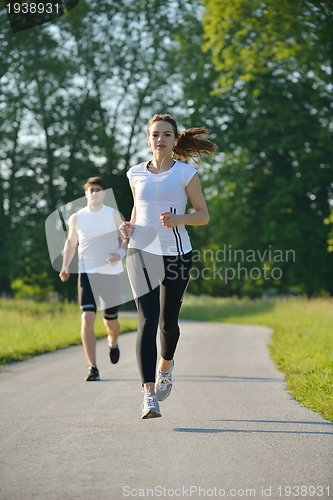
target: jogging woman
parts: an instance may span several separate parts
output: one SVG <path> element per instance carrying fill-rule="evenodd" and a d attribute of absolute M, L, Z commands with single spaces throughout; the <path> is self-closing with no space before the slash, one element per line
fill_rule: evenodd
<path fill-rule="evenodd" d="M 174 365 L 174 356 L 180 333 L 178 322 L 178 317 L 184 294 L 188 285 L 192 263 L 192 250 L 190 240 L 184 225 L 198 226 L 208 224 L 209 216 L 196 168 L 184 162 L 191 158 L 199 157 L 203 153 L 211 154 L 215 152 L 215 145 L 203 136 L 207 132 L 205 128 L 192 128 L 178 133 L 176 121 L 169 115 L 160 115 L 156 114 L 148 124 L 147 141 L 153 153 L 153 159 L 131 167 L 127 173 L 133 195 L 134 204 L 130 221 L 122 224 L 119 230 L 129 239 L 127 265 L 129 276 L 135 296 L 139 319 L 136 353 L 145 394 L 142 409 L 142 419 L 161 417 L 158 401 L 166 400 L 172 389 L 172 372 Z M 157 347 L 156 339 L 158 327 L 160 327 L 161 357 L 156 381 Z M 184 213 L 188 197 L 194 210 L 189 213 Z"/>

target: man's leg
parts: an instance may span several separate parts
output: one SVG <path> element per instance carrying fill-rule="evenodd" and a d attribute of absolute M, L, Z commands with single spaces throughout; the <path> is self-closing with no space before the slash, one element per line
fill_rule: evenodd
<path fill-rule="evenodd" d="M 92 292 L 90 280 L 93 277 L 83 273 L 79 274 L 78 285 L 78 292 L 79 304 L 82 312 L 81 317 L 81 338 L 87 360 L 89 367 L 96 366 L 96 339 L 94 329 L 94 325 L 96 317 L 96 303 Z"/>
<path fill-rule="evenodd" d="M 89 366 L 96 366 L 96 339 L 94 329 L 94 325 L 96 317 L 96 313 L 92 311 L 83 311 L 81 318 L 81 338 L 85 353 Z"/>
<path fill-rule="evenodd" d="M 109 319 L 103 318 L 104 325 L 105 325 L 108 336 L 109 344 L 111 346 L 117 344 L 118 337 L 120 333 L 120 325 L 118 319 Z"/>
<path fill-rule="evenodd" d="M 103 321 L 108 335 L 109 353 L 111 363 L 116 364 L 120 358 L 120 353 L 117 341 L 120 333 L 120 325 L 118 319 L 118 309 L 121 302 L 120 291 L 120 281 L 118 275 L 97 275 L 99 282 L 99 292 L 101 307 L 103 310 Z"/>
<path fill-rule="evenodd" d="M 120 332 L 120 325 L 117 319 L 117 312 L 116 314 L 116 318 L 112 319 L 108 319 L 104 317 L 103 321 L 104 321 L 108 335 L 109 353 L 110 360 L 112 364 L 116 364 L 119 360 L 120 356 L 120 352 L 117 340 Z"/>

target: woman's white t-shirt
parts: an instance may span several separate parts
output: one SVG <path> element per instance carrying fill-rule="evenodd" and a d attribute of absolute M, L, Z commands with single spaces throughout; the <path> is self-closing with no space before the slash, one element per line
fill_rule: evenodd
<path fill-rule="evenodd" d="M 135 189 L 136 211 L 135 227 L 129 242 L 128 248 L 140 249 L 154 254 L 163 255 L 183 255 L 192 249 L 189 237 L 184 225 L 180 225 L 173 228 L 167 228 L 162 225 L 160 219 L 160 213 L 169 212 L 176 214 L 184 214 L 187 201 L 186 187 L 197 172 L 195 168 L 183 162 L 178 161 L 167 171 L 157 174 L 152 173 L 147 169 L 148 162 L 141 163 L 130 168 L 127 173 L 129 181 Z"/>

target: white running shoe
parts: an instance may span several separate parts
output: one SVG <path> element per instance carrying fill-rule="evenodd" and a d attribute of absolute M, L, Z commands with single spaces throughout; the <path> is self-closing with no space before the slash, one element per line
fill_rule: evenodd
<path fill-rule="evenodd" d="M 173 385 L 172 373 L 174 366 L 174 360 L 172 360 L 172 362 L 171 366 L 169 370 L 166 374 L 162 374 L 159 370 L 156 382 L 155 387 L 156 396 L 158 401 L 162 401 L 166 399 L 169 395 L 172 389 Z"/>
<path fill-rule="evenodd" d="M 161 417 L 161 415 L 158 402 L 156 396 L 150 393 L 151 392 L 146 392 L 148 393 L 145 393 L 142 405 L 142 419 L 145 419 Z"/>

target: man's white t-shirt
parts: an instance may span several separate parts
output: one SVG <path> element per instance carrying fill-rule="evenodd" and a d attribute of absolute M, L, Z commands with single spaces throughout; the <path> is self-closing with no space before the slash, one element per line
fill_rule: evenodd
<path fill-rule="evenodd" d="M 114 265 L 109 264 L 106 259 L 110 258 L 110 253 L 116 253 L 119 249 L 118 229 L 115 220 L 115 210 L 109 206 L 103 205 L 101 209 L 97 211 L 92 211 L 88 206 L 82 209 L 77 212 L 77 219 L 76 228 L 78 236 L 79 245 L 78 249 L 79 261 L 79 273 L 96 273 L 112 275 L 119 274 L 123 271 L 123 266 L 121 260 Z"/>
<path fill-rule="evenodd" d="M 173 228 L 167 228 L 162 225 L 160 219 L 160 213 L 169 212 L 176 214 L 184 214 L 187 201 L 186 187 L 197 172 L 195 168 L 183 162 L 176 161 L 172 168 L 159 174 L 152 174 L 147 167 L 148 163 L 144 162 L 130 168 L 127 173 L 129 181 L 135 189 L 136 209 L 136 216 L 135 227 L 129 242 L 128 248 L 141 249 L 153 254 L 164 255 L 183 255 L 192 249 L 189 237 L 184 225 L 180 225 Z"/>

